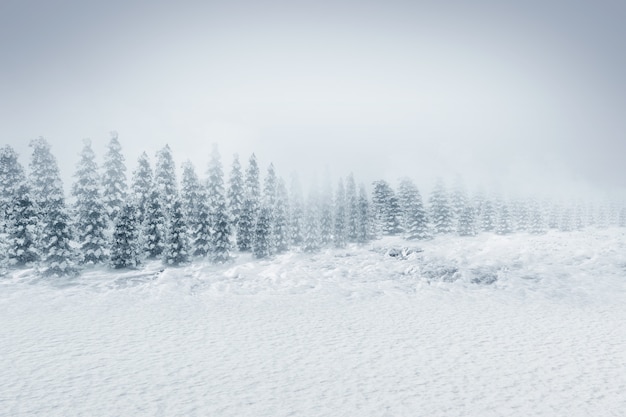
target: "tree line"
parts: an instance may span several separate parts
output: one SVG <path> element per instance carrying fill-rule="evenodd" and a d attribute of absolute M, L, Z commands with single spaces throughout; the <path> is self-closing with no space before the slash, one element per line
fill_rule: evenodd
<path fill-rule="evenodd" d="M 258 259 L 293 250 L 315 252 L 328 247 L 342 248 L 351 243 L 362 244 L 385 235 L 401 235 L 408 239 L 429 239 L 436 235 L 472 236 L 483 231 L 504 234 L 517 232 L 542 233 L 549 229 L 571 231 L 594 225 L 599 227 L 626 226 L 626 208 L 614 202 L 597 206 L 581 201 L 569 205 L 551 204 L 534 199 L 505 200 L 499 196 L 476 192 L 470 197 L 459 180 L 448 193 L 442 180 L 437 181 L 426 204 L 412 179 L 403 178 L 396 189 L 385 180 L 375 181 L 370 188 L 371 199 L 365 184 L 357 184 L 353 175 L 338 179 L 334 188 L 326 175 L 321 187 L 314 186 L 304 195 L 295 175 L 288 185 L 270 163 L 263 176 L 254 153 L 249 157 L 245 170 L 235 154 L 226 180 L 217 145 L 213 148 L 205 178 L 200 178 L 191 162 L 183 162 L 180 182 L 171 148 L 167 145 L 156 154 L 154 168 L 146 152 L 141 154 L 128 182 L 125 161 L 117 134 L 112 134 L 102 166 L 98 166 L 90 141 L 85 139 L 70 192 L 71 201 L 67 204 L 57 162 L 48 143 L 43 137 L 31 141 L 32 152 L 28 176 L 10 145 L 0 149 L 0 261 L 5 268 L 35 267 L 46 276 L 76 275 L 83 267 L 107 265 L 113 268 L 139 268 L 144 260 L 159 259 L 166 265 L 176 266 L 201 259 L 216 263 L 229 262 L 236 252 L 250 252 Z"/>

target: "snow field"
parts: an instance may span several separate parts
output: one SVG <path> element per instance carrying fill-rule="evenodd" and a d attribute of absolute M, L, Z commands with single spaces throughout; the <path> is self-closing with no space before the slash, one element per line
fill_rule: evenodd
<path fill-rule="evenodd" d="M 620 416 L 626 408 L 626 238 L 620 229 L 527 236 L 481 236 L 466 239 L 446 238 L 416 243 L 390 237 L 366 247 L 330 250 L 314 255 L 290 254 L 259 262 L 244 255 L 225 267 L 203 264 L 161 271 L 160 264 L 149 264 L 144 270 L 119 273 L 103 269 L 87 271 L 77 279 L 52 282 L 35 278 L 30 271 L 16 272 L 0 281 L 0 416 L 356 416 Z M 389 249 L 413 248 L 396 257 Z"/>

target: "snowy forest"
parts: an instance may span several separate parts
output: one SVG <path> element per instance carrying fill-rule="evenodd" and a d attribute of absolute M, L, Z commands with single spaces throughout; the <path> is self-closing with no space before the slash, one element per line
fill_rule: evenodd
<path fill-rule="evenodd" d="M 472 236 L 482 232 L 499 234 L 524 233 L 540 234 L 550 230 L 571 231 L 591 227 L 626 226 L 626 209 L 621 201 L 608 199 L 600 203 L 581 199 L 566 203 L 529 197 L 506 199 L 497 193 L 467 192 L 460 179 L 448 190 L 442 180 L 438 180 L 425 201 L 413 180 L 403 177 L 396 186 L 382 179 L 369 184 L 358 183 L 353 174 L 332 181 L 328 176 L 304 193 L 295 174 L 287 184 L 271 163 L 262 170 L 253 153 L 243 165 L 235 154 L 227 176 L 217 147 L 213 148 L 205 177 L 199 176 L 191 162 L 183 162 L 180 182 L 173 153 L 167 145 L 158 152 L 153 165 L 145 151 L 139 158 L 130 178 L 117 134 L 112 134 L 102 166 L 98 166 L 90 141 L 85 140 L 67 201 L 57 162 L 47 141 L 42 138 L 31 141 L 32 153 L 27 174 L 13 148 L 6 146 L 0 150 L 0 200 L 2 269 L 35 267 L 44 276 L 76 275 L 84 268 L 101 265 L 113 268 L 139 268 L 145 260 L 162 260 L 163 264 L 175 266 L 203 260 L 215 263 L 229 262 L 239 252 L 251 252 L 255 258 L 264 258 L 289 251 L 316 252 L 330 247 L 342 248 L 349 244 L 364 244 L 385 235 L 398 235 L 410 240 L 428 239 L 436 235 Z"/>

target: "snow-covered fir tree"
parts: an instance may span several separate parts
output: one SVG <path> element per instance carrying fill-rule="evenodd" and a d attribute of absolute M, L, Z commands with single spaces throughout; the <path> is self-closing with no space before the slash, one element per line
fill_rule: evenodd
<path fill-rule="evenodd" d="M 356 204 L 356 243 L 363 244 L 372 239 L 372 233 L 371 220 L 374 217 L 370 215 L 370 205 L 369 200 L 365 186 L 362 183 L 359 188 L 359 192 Z"/>
<path fill-rule="evenodd" d="M 440 234 L 448 234 L 453 232 L 453 217 L 445 187 L 443 180 L 438 179 L 432 192 L 429 200 L 430 206 L 430 216 L 435 233 Z"/>
<path fill-rule="evenodd" d="M 514 226 L 514 231 L 527 231 L 529 227 L 530 217 L 528 206 L 528 204 L 524 199 L 518 198 L 513 201 L 511 206 L 512 214 L 512 218 Z"/>
<path fill-rule="evenodd" d="M 626 207 L 625 207 L 620 210 L 619 221 L 619 227 L 626 227 Z"/>
<path fill-rule="evenodd" d="M 289 214 L 290 221 L 289 225 L 290 239 L 290 244 L 298 247 L 301 246 L 304 240 L 304 207 L 301 187 L 297 176 L 294 174 L 291 179 L 289 198 L 290 204 L 290 216 Z"/>
<path fill-rule="evenodd" d="M 458 220 L 457 233 L 461 236 L 476 236 L 476 220 L 473 206 L 469 204 L 466 204 L 460 214 Z"/>
<path fill-rule="evenodd" d="M 495 230 L 497 221 L 496 220 L 496 209 L 492 199 L 487 197 L 482 203 L 482 214 L 480 218 L 481 225 L 481 229 L 486 232 L 492 232 Z"/>
<path fill-rule="evenodd" d="M 137 209 L 130 203 L 126 203 L 119 214 L 115 223 L 111 248 L 111 253 L 110 260 L 112 267 L 116 269 L 129 268 L 133 269 L 139 267 L 141 263 L 140 234 L 139 224 L 135 214 Z"/>
<path fill-rule="evenodd" d="M 361 235 L 360 233 L 363 219 L 360 218 L 362 214 L 360 210 L 359 198 L 355 178 L 351 172 L 346 179 L 346 197 L 347 219 L 347 237 L 349 242 L 358 242 Z"/>
<path fill-rule="evenodd" d="M 72 194 L 76 200 L 74 204 L 76 237 L 80 246 L 79 255 L 81 264 L 94 265 L 105 263 L 108 257 L 108 242 L 106 234 L 108 228 L 106 211 L 100 195 L 100 179 L 94 153 L 89 140 L 85 140 L 75 175 L 76 180 L 72 189 Z"/>
<path fill-rule="evenodd" d="M 269 257 L 272 253 L 272 212 L 271 208 L 264 203 L 261 207 L 255 227 L 255 231 L 252 251 L 256 258 L 264 258 Z"/>
<path fill-rule="evenodd" d="M 304 252 L 312 253 L 319 251 L 321 243 L 320 242 L 320 226 L 318 194 L 314 186 L 312 186 L 308 195 L 305 215 L 304 228 L 304 239 L 302 248 Z"/>
<path fill-rule="evenodd" d="M 34 149 L 30 165 L 30 190 L 38 212 L 40 224 L 39 251 L 41 258 L 41 271 L 44 275 L 55 276 L 72 275 L 77 272 L 76 263 L 76 254 L 71 245 L 72 236 L 71 232 L 70 219 L 65 206 L 65 200 L 57 162 L 50 150 L 50 146 L 44 138 L 32 140 L 30 146 Z"/>
<path fill-rule="evenodd" d="M 335 248 L 343 248 L 346 246 L 347 236 L 347 225 L 346 202 L 345 188 L 344 186 L 343 179 L 340 178 L 335 192 L 334 207 L 334 230 L 333 235 Z"/>
<path fill-rule="evenodd" d="M 261 205 L 269 209 L 269 222 L 270 226 L 269 231 L 270 252 L 271 254 L 275 253 L 275 240 L 273 235 L 275 219 L 274 214 L 277 195 L 277 178 L 273 163 L 270 163 L 265 177 Z M 255 235 L 258 230 L 258 226 L 255 230 Z"/>
<path fill-rule="evenodd" d="M 159 192 L 153 188 L 149 196 L 146 214 L 143 226 L 143 235 L 141 241 L 143 248 L 143 252 L 147 258 L 152 259 L 160 258 L 162 256 L 165 246 L 166 222 L 165 213 L 164 213 Z"/>
<path fill-rule="evenodd" d="M 145 216 L 149 202 L 150 194 L 152 192 L 153 184 L 153 173 L 147 153 L 143 152 L 139 157 L 137 163 L 137 167 L 133 172 L 131 184 L 131 188 L 132 198 L 137 209 L 137 217 L 139 222 L 142 223 L 145 221 Z"/>
<path fill-rule="evenodd" d="M 513 229 L 512 224 L 510 211 L 508 205 L 504 201 L 500 201 L 499 205 L 498 203 L 499 209 L 495 232 L 500 235 L 504 235 L 512 233 Z"/>
<path fill-rule="evenodd" d="M 229 178 L 227 196 L 230 215 L 233 226 L 234 226 L 237 230 L 243 207 L 244 201 L 244 187 L 243 176 L 238 154 L 234 155 Z"/>
<path fill-rule="evenodd" d="M 573 230 L 573 227 L 572 210 L 570 206 L 564 208 L 561 212 L 561 216 L 559 224 L 559 230 L 565 232 L 569 232 Z"/>
<path fill-rule="evenodd" d="M 226 201 L 223 172 L 220 156 L 217 146 L 213 146 L 208 172 L 207 192 L 208 202 L 208 209 L 211 228 L 211 257 L 213 262 L 222 263 L 231 259 L 231 233 L 232 233 Z"/>
<path fill-rule="evenodd" d="M 322 183 L 322 189 L 320 197 L 320 246 L 327 246 L 333 241 L 333 208 L 332 189 L 329 172 L 326 169 Z"/>
<path fill-rule="evenodd" d="M 181 201 L 186 222 L 188 226 L 190 243 L 191 256 L 198 257 L 206 257 L 211 249 L 211 226 L 206 188 L 202 186 L 193 166 L 191 162 L 188 161 L 183 164 L 183 172 L 181 190 Z"/>
<path fill-rule="evenodd" d="M 187 227 L 184 216 L 182 204 L 178 198 L 173 203 L 171 217 L 168 223 L 168 229 L 166 235 L 166 242 L 163 256 L 163 260 L 166 265 L 175 266 L 188 263 L 190 259 L 190 252 Z"/>
<path fill-rule="evenodd" d="M 178 189 L 175 163 L 171 149 L 168 144 L 164 148 L 157 152 L 157 157 L 154 175 L 154 185 L 159 194 L 161 201 L 163 211 L 167 219 L 169 219 L 173 211 L 174 202 L 178 199 Z"/>
<path fill-rule="evenodd" d="M 573 212 L 573 220 L 572 218 L 573 228 L 576 230 L 583 230 L 585 226 L 584 217 L 585 219 L 584 207 L 583 203 L 580 201 L 578 201 L 575 206 Z"/>
<path fill-rule="evenodd" d="M 537 200 L 532 200 L 529 204 L 529 212 L 530 216 L 529 221 L 529 232 L 533 234 L 541 234 L 545 232 L 544 222 L 542 212 L 541 206 Z"/>
<path fill-rule="evenodd" d="M 111 132 L 111 138 L 104 158 L 102 181 L 103 186 L 102 193 L 102 199 L 108 220 L 114 222 L 123 205 L 126 200 L 127 191 L 125 159 L 122 153 L 122 149 L 116 132 Z"/>
<path fill-rule="evenodd" d="M 454 224 L 458 224 L 461 216 L 464 211 L 465 207 L 469 204 L 467 195 L 463 181 L 461 177 L 457 176 L 456 178 L 450 194 L 450 205 Z"/>
<path fill-rule="evenodd" d="M 416 185 L 408 178 L 404 178 L 400 181 L 399 192 L 399 198 L 402 217 L 402 222 L 405 233 L 407 239 L 425 239 L 429 237 L 428 228 L 428 221 L 427 214 L 424 208 L 422 198 Z"/>
<path fill-rule="evenodd" d="M 5 221 L 7 220 L 8 214 L 12 200 L 16 197 L 16 191 L 24 183 L 26 179 L 23 168 L 18 160 L 18 155 L 13 148 L 8 145 L 0 149 L 0 232 L 6 230 L 6 226 Z"/>
<path fill-rule="evenodd" d="M 28 185 L 23 181 L 16 190 L 10 203 L 10 211 L 8 212 L 7 231 L 7 256 L 9 265 L 16 266 L 23 266 L 33 264 L 39 260 L 39 254 L 37 249 L 38 227 L 38 216 L 33 203 Z"/>
<path fill-rule="evenodd" d="M 289 215 L 289 200 L 288 193 L 285 182 L 282 178 L 279 178 L 277 188 L 277 194 L 276 203 L 274 209 L 274 223 L 273 227 L 274 247 L 277 253 L 282 253 L 289 250 L 290 244 Z"/>
<path fill-rule="evenodd" d="M 372 200 L 378 227 L 382 234 L 387 235 L 397 235 L 403 232 L 401 226 L 402 218 L 402 213 L 400 204 L 398 198 L 390 185 L 384 180 L 374 181 L 374 188 Z"/>
<path fill-rule="evenodd" d="M 237 228 L 237 245 L 240 251 L 247 251 L 251 250 L 254 239 L 255 228 L 260 202 L 260 188 L 259 169 L 255 154 L 252 154 L 247 167 L 244 185 L 244 199 L 241 216 Z"/>

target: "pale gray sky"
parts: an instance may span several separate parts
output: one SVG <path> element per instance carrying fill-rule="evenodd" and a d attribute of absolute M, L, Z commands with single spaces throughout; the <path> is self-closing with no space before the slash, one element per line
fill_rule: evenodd
<path fill-rule="evenodd" d="M 3 0 L 0 5 L 0 140 L 17 148 L 25 165 L 29 158 L 28 140 L 41 135 L 49 140 L 66 176 L 72 174 L 83 139 L 89 136 L 101 157 L 110 131 L 117 130 L 131 171 L 140 152 L 145 149 L 151 154 L 169 142 L 179 164 L 189 157 L 203 174 L 213 142 L 218 143 L 227 169 L 236 150 L 244 160 L 255 151 L 263 168 L 273 160 L 280 174 L 321 172 L 327 164 L 335 176 L 353 172 L 366 181 L 383 176 L 391 180 L 405 174 L 428 186 L 436 176 L 462 174 L 472 183 L 509 182 L 528 187 L 552 185 L 565 180 L 625 188 L 626 122 L 626 2 L 622 1 L 377 1 L 222 1 L 58 1 Z"/>

